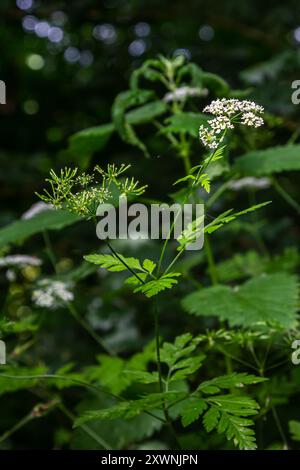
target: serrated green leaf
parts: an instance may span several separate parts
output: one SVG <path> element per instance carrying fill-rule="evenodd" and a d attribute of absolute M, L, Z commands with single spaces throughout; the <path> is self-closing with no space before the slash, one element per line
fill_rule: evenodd
<path fill-rule="evenodd" d="M 143 262 L 143 268 L 151 274 L 152 274 L 154 270 L 156 267 L 156 262 L 155 264 L 152 260 L 146 259 Z"/>
<path fill-rule="evenodd" d="M 140 292 L 144 293 L 148 298 L 152 297 L 163 291 L 167 289 L 170 289 L 179 282 L 174 278 L 177 277 L 181 275 L 180 273 L 169 273 L 164 275 L 160 278 L 156 280 L 152 280 L 140 286 L 134 290 L 135 293 Z"/>
<path fill-rule="evenodd" d="M 205 393 L 218 393 L 222 389 L 230 389 L 234 387 L 240 388 L 245 385 L 254 384 L 266 381 L 266 378 L 258 377 L 251 374 L 243 373 L 238 373 L 234 372 L 234 373 L 218 377 L 201 383 L 197 389 Z M 211 387 L 215 390 L 213 392 Z"/>
<path fill-rule="evenodd" d="M 118 272 L 127 270 L 127 267 L 123 264 L 125 263 L 129 268 L 133 269 L 142 270 L 142 268 L 139 260 L 133 257 L 127 258 L 120 254 L 118 254 L 119 259 L 115 255 L 105 254 L 92 254 L 84 256 L 84 259 L 89 262 L 97 265 L 102 268 L 106 269 L 113 272 Z"/>
<path fill-rule="evenodd" d="M 267 150 L 260 150 L 252 151 L 236 159 L 234 170 L 243 175 L 265 176 L 286 171 L 296 170 L 300 170 L 300 144 L 294 145 L 281 146 L 265 149 Z"/>
<path fill-rule="evenodd" d="M 62 210 L 48 210 L 40 213 L 30 219 L 19 220 L 5 227 L 0 229 L 0 247 L 13 243 L 16 243 L 25 240 L 33 235 L 43 232 L 45 230 L 58 230 L 75 223 L 81 219 L 78 216 Z"/>
<path fill-rule="evenodd" d="M 182 409 L 181 410 L 181 422 L 184 427 L 188 426 L 198 419 L 207 408 L 208 406 L 205 401 L 200 398 L 192 398 L 188 400 L 187 400 Z"/>
<path fill-rule="evenodd" d="M 233 288 L 223 285 L 219 285 L 200 290 L 186 296 L 183 300 L 183 307 L 189 313 L 197 315 L 208 315 L 217 316 L 222 320 L 228 320 L 231 325 L 253 326 L 255 323 L 272 325 L 283 328 L 291 328 L 295 325 L 297 317 L 298 297 L 298 282 L 295 276 L 282 273 L 263 275 L 252 279 L 240 286 Z"/>
<path fill-rule="evenodd" d="M 202 113 L 184 112 L 179 113 L 175 114 L 168 118 L 165 122 L 165 126 L 162 128 L 161 133 L 165 134 L 170 133 L 185 133 L 194 137 L 198 137 L 199 130 L 200 124 L 206 124 L 209 118 L 209 116 Z"/>

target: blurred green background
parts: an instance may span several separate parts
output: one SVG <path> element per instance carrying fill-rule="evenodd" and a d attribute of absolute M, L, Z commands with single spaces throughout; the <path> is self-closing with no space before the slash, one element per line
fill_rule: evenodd
<path fill-rule="evenodd" d="M 90 162 L 70 151 L 68 141 L 71 135 L 85 128 L 110 122 L 112 102 L 117 94 L 127 88 L 130 74 L 148 58 L 161 54 L 171 57 L 182 54 L 205 70 L 219 74 L 235 89 L 248 90 L 247 98 L 255 100 L 280 119 L 262 133 L 255 143 L 258 149 L 287 143 L 290 138 L 296 142 L 299 135 L 299 107 L 291 103 L 291 83 L 300 78 L 300 15 L 299 0 L 234 0 L 213 1 L 209 0 L 75 0 L 71 1 L 0 0 L 0 79 L 5 81 L 7 88 L 7 104 L 0 106 L 1 137 L 0 150 L 0 195 L 1 199 L 0 226 L 5 226 L 19 218 L 38 199 L 34 193 L 42 188 L 49 169 L 71 164 L 85 168 Z M 77 287 L 80 308 L 95 329 L 99 328 L 120 352 L 138 350 L 152 335 L 152 318 L 145 310 L 145 304 L 127 295 L 117 297 L 123 281 L 102 275 L 100 299 L 98 280 Z M 46 326 L 36 342 L 32 362 L 33 366 L 40 359 L 50 364 L 53 369 L 68 361 L 76 361 L 80 365 L 92 362 L 98 350 L 74 323 L 73 319 L 60 313 L 46 316 Z M 126 144 L 115 134 L 103 151 L 96 153 L 91 163 L 128 162 L 133 164 L 132 173 L 151 188 L 151 196 L 159 198 L 169 191 L 174 180 L 180 176 L 181 161 L 160 157 L 160 149 L 147 161 L 138 149 Z M 298 214 L 274 192 L 269 191 L 264 200 L 273 199 L 273 204 L 267 209 L 272 223 L 265 224 L 265 238 L 271 251 L 277 253 L 290 244 L 296 244 L 299 234 Z M 97 242 L 92 225 L 81 224 L 51 236 L 62 272 L 75 267 L 85 253 L 95 249 Z M 52 448 L 55 441 L 64 444 L 68 437 L 54 435 L 68 427 L 59 415 L 50 416 L 46 426 L 34 424 L 17 434 L 11 448 Z M 12 426 L 35 402 L 26 391 L 7 399 L 7 406 L 2 416 L 1 433 Z M 175 297 L 163 306 L 166 310 L 163 334 L 173 337 L 186 327 L 186 319 L 179 315 L 175 323 L 173 313 L 179 307 Z M 20 316 L 28 310 L 20 282 L 12 293 L 7 310 L 10 315 Z M 219 238 L 217 256 L 221 259 L 241 248 L 251 247 L 241 236 L 237 242 Z M 23 253 L 36 254 L 45 249 L 42 237 L 36 236 L 19 249 Z M 292 188 L 295 199 L 299 194 L 298 175 L 294 173 L 284 183 Z M 1 300 L 5 306 L 7 280 L 3 272 L 0 279 Z M 252 203 L 245 197 L 238 195 L 237 199 L 243 209 Z M 67 397 L 71 408 L 77 404 L 78 400 L 71 392 Z M 272 421 L 267 444 L 275 440 Z M 151 139 L 151 130 L 142 129 L 144 140 Z M 145 257 L 153 249 L 150 245 L 140 249 Z M 25 272 L 26 283 L 32 281 L 30 272 Z M 188 319 L 188 329 L 194 327 L 194 320 Z M 158 164 L 163 183 L 157 177 Z M 54 275 L 50 262 L 46 270 Z M 289 418 L 295 415 L 292 407 Z"/>
<path fill-rule="evenodd" d="M 72 1 L 2 0 L 0 8 L 0 42 L 1 46 L 0 77 L 7 84 L 7 105 L 0 105 L 1 133 L 0 173 L 1 183 L 1 225 L 8 223 L 28 207 L 35 200 L 33 193 L 41 186 L 41 178 L 51 167 L 65 163 L 68 137 L 73 133 L 84 128 L 110 121 L 110 107 L 116 94 L 127 87 L 129 74 L 146 59 L 160 53 L 170 56 L 182 53 L 208 71 L 219 73 L 235 88 L 253 88 L 251 95 L 270 111 L 285 117 L 288 131 L 297 128 L 296 118 L 298 110 L 291 102 L 291 82 L 299 77 L 300 51 L 300 27 L 299 2 L 295 0 L 281 1 L 221 1 L 189 0 L 183 1 L 147 0 L 77 0 Z M 136 152 L 115 139 L 101 156 L 101 160 L 113 159 L 115 154 L 126 151 L 132 155 Z"/>

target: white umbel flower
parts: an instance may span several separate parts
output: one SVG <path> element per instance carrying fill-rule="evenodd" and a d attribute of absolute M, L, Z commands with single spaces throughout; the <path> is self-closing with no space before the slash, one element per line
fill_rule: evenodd
<path fill-rule="evenodd" d="M 61 281 L 52 281 L 48 279 L 45 279 L 39 283 L 39 287 L 33 291 L 32 299 L 36 306 L 41 307 L 54 309 L 59 307 L 68 302 L 72 302 L 74 299 L 74 295 L 71 289 L 71 285 Z"/>
<path fill-rule="evenodd" d="M 264 108 L 249 100 L 227 99 L 223 98 L 212 101 L 210 105 L 206 106 L 203 111 L 214 115 L 215 117 L 207 122 L 207 126 L 200 125 L 199 136 L 203 145 L 211 149 L 216 149 L 223 140 L 227 130 L 234 129 L 235 124 L 240 124 L 256 128 L 262 126 L 264 122 L 261 116 L 264 111 Z"/>
<path fill-rule="evenodd" d="M 203 111 L 215 115 L 225 115 L 230 117 L 239 113 L 252 112 L 259 115 L 264 112 L 264 108 L 252 101 L 247 100 L 229 99 L 223 98 L 212 101 L 210 105 L 206 106 Z"/>

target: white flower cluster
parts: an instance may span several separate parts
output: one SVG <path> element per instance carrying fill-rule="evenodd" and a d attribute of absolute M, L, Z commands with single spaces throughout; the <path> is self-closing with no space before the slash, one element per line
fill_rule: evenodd
<path fill-rule="evenodd" d="M 243 114 L 241 120 L 241 124 L 254 127 L 261 127 L 264 123 L 263 119 L 259 116 L 256 115 L 252 112 L 248 112 Z"/>
<path fill-rule="evenodd" d="M 188 98 L 191 97 L 200 97 L 205 96 L 208 94 L 208 90 L 204 88 L 184 86 L 177 88 L 174 92 L 170 92 L 165 95 L 163 99 L 166 102 L 180 101 L 184 101 Z"/>
<path fill-rule="evenodd" d="M 42 263 L 41 259 L 38 258 L 34 256 L 24 255 L 11 255 L 0 258 L 0 267 L 17 267 L 22 268 L 26 266 L 40 266 Z"/>
<path fill-rule="evenodd" d="M 271 184 L 270 179 L 265 177 L 261 178 L 251 177 L 245 177 L 240 179 L 234 180 L 229 184 L 229 188 L 235 191 L 237 191 L 241 190 L 245 188 L 262 189 L 268 188 Z"/>
<path fill-rule="evenodd" d="M 264 112 L 264 108 L 256 104 L 255 102 L 247 100 L 229 99 L 223 98 L 212 101 L 210 105 L 206 106 L 203 111 L 217 116 L 220 115 L 225 115 L 229 117 L 236 115 L 240 113 L 244 113 L 251 112 L 258 115 L 262 114 Z"/>
<path fill-rule="evenodd" d="M 207 126 L 201 125 L 199 129 L 199 136 L 202 143 L 211 149 L 216 149 L 221 142 L 223 141 L 226 130 L 234 128 L 234 124 L 240 124 L 257 128 L 264 124 L 263 118 L 260 116 L 264 113 L 264 108 L 249 100 L 227 99 L 224 98 L 215 100 L 209 105 L 205 107 L 203 111 L 211 114 L 215 116 L 214 118 L 208 121 Z"/>
<path fill-rule="evenodd" d="M 70 289 L 70 285 L 64 282 L 60 281 L 52 281 L 48 279 L 45 279 L 39 283 L 39 287 L 33 291 L 32 298 L 33 302 L 39 307 L 49 308 L 54 309 L 59 307 L 66 302 L 70 302 L 74 300 L 74 294 Z"/>

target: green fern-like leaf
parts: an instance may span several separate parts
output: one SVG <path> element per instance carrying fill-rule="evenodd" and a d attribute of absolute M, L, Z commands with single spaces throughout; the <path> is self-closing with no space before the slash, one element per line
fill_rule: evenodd
<path fill-rule="evenodd" d="M 210 407 L 203 417 L 203 423 L 207 432 L 211 432 L 215 428 L 219 434 L 224 434 L 228 440 L 233 440 L 235 446 L 239 447 L 240 450 L 252 450 L 257 449 L 254 430 L 250 427 L 254 422 L 246 417 L 257 414 L 259 406 L 253 399 L 243 396 L 230 395 L 219 395 L 207 399 L 207 403 L 209 403 Z"/>
<path fill-rule="evenodd" d="M 222 389 L 240 388 L 245 385 L 254 384 L 266 381 L 267 379 L 249 374 L 245 373 L 234 373 L 217 377 L 208 381 L 202 382 L 198 388 L 198 390 L 202 391 L 205 393 L 211 393 L 213 388 L 213 393 L 219 392 L 221 388 Z"/>
<path fill-rule="evenodd" d="M 139 415 L 144 412 L 147 411 L 160 408 L 164 402 L 164 404 L 172 403 L 176 400 L 183 398 L 186 394 L 183 392 L 167 392 L 163 393 L 154 393 L 150 394 L 145 397 L 135 400 L 123 401 L 116 405 L 106 409 L 89 411 L 85 413 L 75 421 L 75 426 L 79 426 L 87 422 L 98 420 L 109 420 L 119 418 L 129 419 Z"/>
<path fill-rule="evenodd" d="M 191 398 L 191 399 L 187 401 L 181 410 L 181 421 L 183 426 L 186 427 L 193 423 L 194 422 L 199 419 L 199 418 L 207 408 L 208 406 L 204 399 L 198 398 Z"/>
<path fill-rule="evenodd" d="M 84 256 L 84 259 L 89 262 L 98 265 L 102 268 L 106 269 L 110 271 L 115 272 L 123 271 L 127 269 L 125 265 L 121 260 L 123 260 L 131 269 L 135 269 L 142 270 L 142 268 L 139 260 L 135 258 L 126 258 L 120 254 L 118 254 L 120 259 L 113 255 L 107 254 L 91 254 Z"/>
<path fill-rule="evenodd" d="M 180 273 L 169 273 L 162 276 L 162 277 L 158 279 L 152 280 L 138 287 L 134 290 L 135 293 L 140 292 L 144 293 L 148 298 L 152 297 L 156 295 L 160 292 L 167 289 L 171 289 L 174 285 L 178 283 L 177 279 L 175 278 L 181 275 Z"/>

